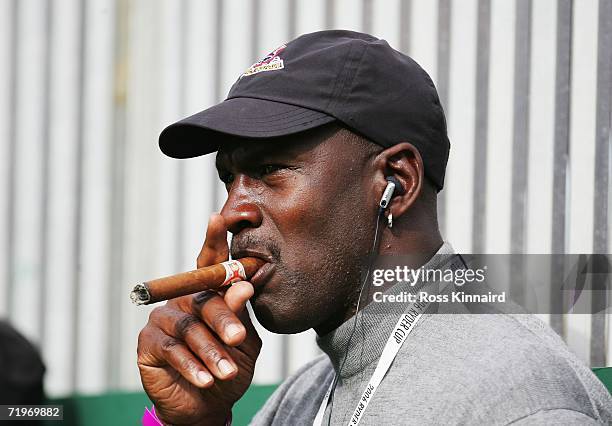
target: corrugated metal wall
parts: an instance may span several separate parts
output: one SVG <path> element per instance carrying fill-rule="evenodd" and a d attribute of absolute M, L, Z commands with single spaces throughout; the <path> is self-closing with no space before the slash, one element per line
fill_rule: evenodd
<path fill-rule="evenodd" d="M 148 310 L 131 306 L 127 296 L 132 285 L 144 279 L 192 268 L 203 238 L 208 215 L 222 206 L 225 192 L 216 181 L 211 157 L 180 161 L 163 158 L 155 142 L 164 125 L 220 101 L 238 75 L 254 61 L 297 34 L 328 28 L 354 29 L 373 33 L 416 59 L 434 77 L 447 111 L 452 150 L 440 210 L 444 235 L 460 252 L 608 253 L 611 230 L 609 210 L 612 41 L 612 5 L 610 0 L 181 0 L 0 0 L 0 227 L 0 313 L 41 346 L 48 367 L 47 386 L 50 395 L 140 387 L 135 361 L 136 335 L 147 319 Z M 612 358 L 607 315 L 544 316 L 586 362 L 601 365 Z M 255 381 L 276 382 L 317 353 L 312 333 L 280 337 L 263 331 L 265 342 Z"/>

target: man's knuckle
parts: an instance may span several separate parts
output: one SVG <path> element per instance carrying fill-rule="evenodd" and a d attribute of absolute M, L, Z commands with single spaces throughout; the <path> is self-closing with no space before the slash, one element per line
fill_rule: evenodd
<path fill-rule="evenodd" d="M 180 359 L 179 363 L 179 367 L 181 371 L 190 372 L 195 371 L 197 368 L 193 360 L 189 358 L 185 357 Z"/>
<path fill-rule="evenodd" d="M 163 339 L 160 345 L 161 349 L 164 353 L 172 352 L 180 342 L 176 339 L 171 337 L 168 337 Z"/>
<path fill-rule="evenodd" d="M 217 295 L 217 293 L 213 291 L 209 290 L 198 293 L 194 296 L 192 300 L 192 306 L 194 311 L 197 312 L 203 307 L 206 302 Z"/>
<path fill-rule="evenodd" d="M 138 335 L 137 344 L 137 349 L 139 352 L 141 348 L 146 342 L 149 338 L 149 334 L 148 327 L 144 327 L 139 333 Z"/>
<path fill-rule="evenodd" d="M 184 336 L 196 327 L 200 322 L 198 318 L 192 315 L 184 315 L 177 321 L 175 326 L 176 332 L 178 336 Z"/>
<path fill-rule="evenodd" d="M 219 350 L 216 345 L 211 342 L 206 342 L 200 345 L 200 352 L 204 358 L 210 361 L 215 362 L 221 359 L 221 354 Z"/>
<path fill-rule="evenodd" d="M 159 318 L 163 317 L 164 308 L 160 306 L 157 306 L 150 312 L 149 317 L 149 322 L 156 322 Z"/>
<path fill-rule="evenodd" d="M 222 330 L 231 324 L 235 324 L 234 316 L 230 312 L 224 311 L 219 311 L 212 319 L 211 324 L 214 330 Z"/>

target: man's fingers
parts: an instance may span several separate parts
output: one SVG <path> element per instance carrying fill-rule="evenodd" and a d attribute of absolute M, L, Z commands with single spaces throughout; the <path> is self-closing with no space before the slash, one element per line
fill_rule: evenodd
<path fill-rule="evenodd" d="M 236 315 L 246 329 L 246 337 L 242 345 L 252 356 L 258 356 L 262 343 L 261 339 L 251 320 L 248 310 L 246 308 L 246 304 L 254 294 L 254 287 L 249 281 L 241 281 L 233 284 L 228 288 L 223 297 L 226 304 Z M 256 352 L 251 352 L 253 350 Z"/>
<path fill-rule="evenodd" d="M 225 343 L 231 346 L 238 347 L 250 356 L 257 357 L 262 344 L 260 337 L 252 323 L 248 312 L 245 308 L 246 303 L 254 293 L 253 285 L 246 281 L 240 281 L 229 286 L 223 295 L 213 291 L 203 292 L 196 296 L 192 305 L 192 312 L 204 320 Z M 238 326 L 234 330 L 241 330 L 237 334 L 229 325 Z"/>
<path fill-rule="evenodd" d="M 149 342 L 155 342 L 155 345 L 139 344 L 138 364 L 140 369 L 164 368 L 169 365 L 188 381 L 195 386 L 199 388 L 206 388 L 211 386 L 215 382 L 211 374 L 184 344 L 175 338 L 163 333 L 161 329 L 150 327 L 146 327 L 141 333 L 138 340 L 145 339 Z M 146 345 L 149 349 L 141 349 Z"/>
<path fill-rule="evenodd" d="M 240 281 L 231 285 L 226 291 L 224 295 L 224 301 L 231 311 L 235 313 L 239 313 L 243 311 L 248 301 L 254 294 L 254 287 L 250 282 L 246 281 Z"/>
<path fill-rule="evenodd" d="M 195 296 L 193 300 L 193 309 L 195 314 L 202 318 L 205 322 L 227 345 L 236 346 L 242 343 L 246 336 L 246 330 L 241 322 L 228 306 L 222 297 L 214 291 L 203 292 Z"/>
<path fill-rule="evenodd" d="M 234 377 L 238 370 L 236 364 L 223 346 L 207 327 L 196 316 L 177 311 L 168 311 L 158 325 L 164 333 L 170 336 L 174 336 L 177 341 L 184 341 L 187 346 L 206 366 L 208 370 L 216 377 L 225 380 Z"/>
<path fill-rule="evenodd" d="M 170 366 L 171 366 L 187 380 L 194 385 L 201 388 L 205 388 L 210 386 L 214 383 L 214 379 L 210 373 L 185 345 L 176 339 L 167 336 L 165 341 L 163 341 L 161 347 L 165 358 Z"/>
<path fill-rule="evenodd" d="M 215 213 L 211 215 L 208 224 L 205 240 L 197 259 L 197 267 L 200 268 L 222 262 L 227 260 L 229 256 L 229 249 L 227 241 L 227 228 L 224 219 L 221 215 Z"/>

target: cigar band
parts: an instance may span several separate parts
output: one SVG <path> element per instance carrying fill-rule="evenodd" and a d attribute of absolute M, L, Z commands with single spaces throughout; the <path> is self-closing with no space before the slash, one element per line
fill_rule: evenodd
<path fill-rule="evenodd" d="M 246 279 L 246 274 L 243 265 L 239 261 L 235 260 L 231 260 L 221 263 L 224 267 L 226 272 L 226 276 L 224 281 L 222 285 L 227 285 L 239 281 Z"/>

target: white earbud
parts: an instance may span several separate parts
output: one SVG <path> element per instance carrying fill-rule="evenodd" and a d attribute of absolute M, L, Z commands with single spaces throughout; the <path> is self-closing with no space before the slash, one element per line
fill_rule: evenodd
<path fill-rule="evenodd" d="M 387 185 L 380 200 L 379 205 L 383 210 L 387 208 L 395 190 L 396 186 L 394 182 L 390 181 L 388 181 Z"/>
<path fill-rule="evenodd" d="M 404 193 L 404 189 L 402 185 L 396 178 L 391 176 L 386 177 L 387 185 L 380 200 L 379 205 L 379 213 L 381 216 L 388 206 L 393 196 L 396 189 L 400 195 Z M 392 229 L 393 223 L 393 217 L 390 211 L 387 217 L 387 226 Z"/>

